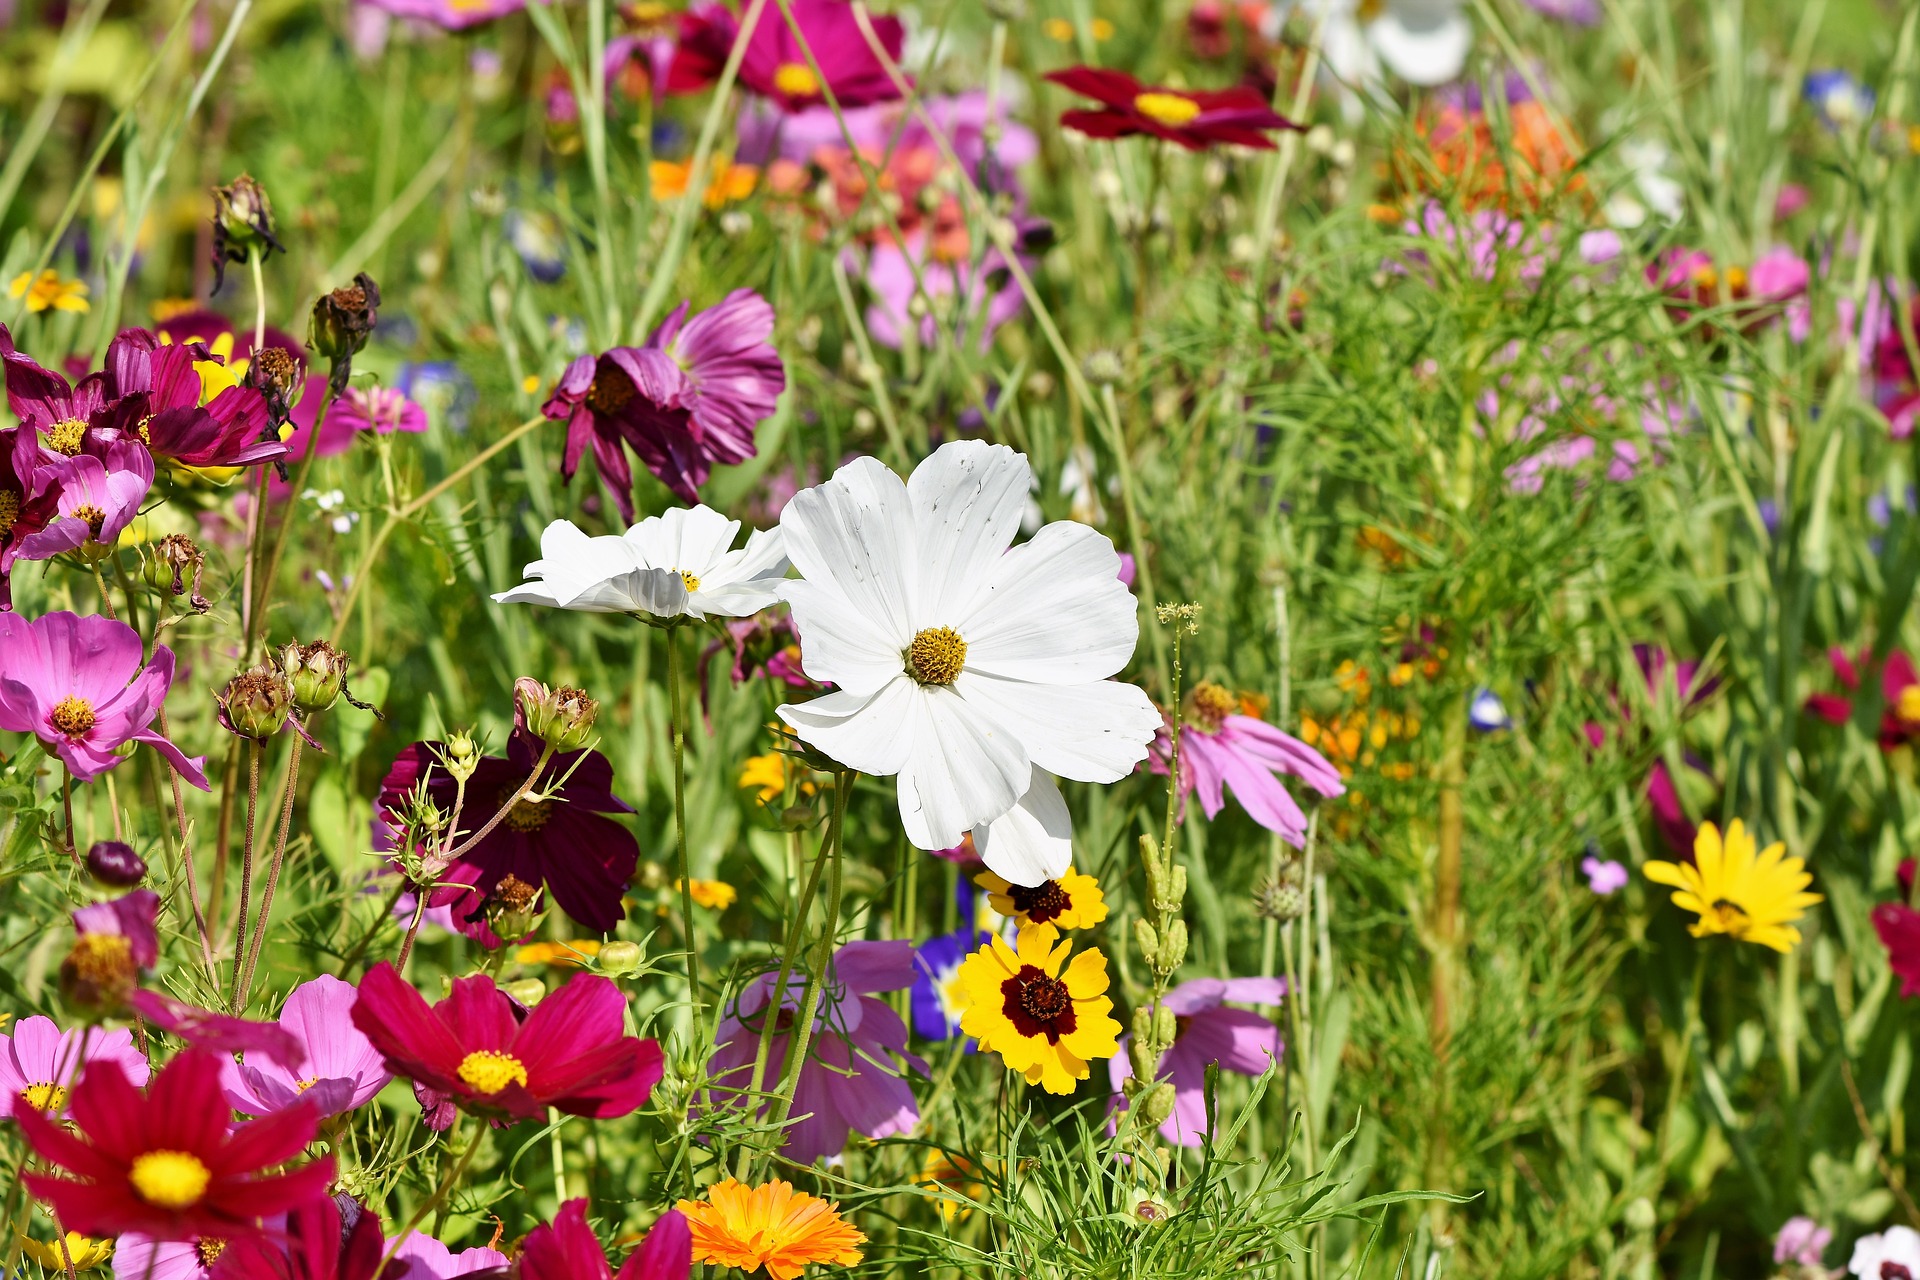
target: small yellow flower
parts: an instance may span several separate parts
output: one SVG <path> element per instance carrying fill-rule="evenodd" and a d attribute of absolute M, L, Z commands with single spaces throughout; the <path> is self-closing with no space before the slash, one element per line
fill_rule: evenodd
<path fill-rule="evenodd" d="M 1061 43 L 1071 42 L 1075 35 L 1075 28 L 1072 22 L 1064 18 L 1055 17 L 1046 20 L 1042 25 L 1043 31 L 1049 38 Z M 1104 18 L 1095 17 L 1089 24 L 1090 33 L 1096 42 L 1103 42 L 1112 38 L 1115 33 L 1115 28 L 1112 22 Z"/>
<path fill-rule="evenodd" d="M 1064 931 L 1089 928 L 1107 918 L 1108 912 L 1102 891 L 1093 877 L 1076 873 L 1070 865 L 1062 876 L 1033 887 L 1018 886 L 990 871 L 975 876 L 974 882 L 989 893 L 989 905 L 1002 916 L 1018 919 L 1023 926 L 1049 924 Z"/>
<path fill-rule="evenodd" d="M 687 883 L 689 896 L 696 905 L 715 911 L 724 911 L 738 900 L 737 889 L 723 881 L 694 879 Z M 676 879 L 674 887 L 676 893 L 680 891 L 682 882 Z"/>
<path fill-rule="evenodd" d="M 1721 934 L 1786 953 L 1801 940 L 1801 933 L 1791 925 L 1823 896 L 1802 892 L 1812 880 L 1801 859 L 1786 857 L 1783 843 L 1776 842 L 1756 855 L 1756 841 L 1737 818 L 1729 826 L 1724 837 L 1713 823 L 1702 824 L 1695 839 L 1695 865 L 1656 861 L 1647 862 L 1643 868 L 1648 880 L 1675 888 L 1672 903 L 1700 917 L 1689 929 L 1696 939 Z"/>
<path fill-rule="evenodd" d="M 753 1188 L 730 1178 L 709 1188 L 703 1200 L 679 1200 L 677 1207 L 688 1219 L 695 1259 L 745 1271 L 764 1267 L 771 1280 L 797 1280 L 810 1263 L 853 1265 L 862 1261 L 858 1247 L 867 1237 L 839 1216 L 836 1206 L 778 1180 Z"/>
<path fill-rule="evenodd" d="M 523 392 L 529 395 L 537 393 L 541 385 L 541 380 L 537 374 L 528 374 L 522 381 Z"/>
<path fill-rule="evenodd" d="M 113 1252 L 113 1241 L 103 1239 L 93 1239 L 75 1232 L 67 1232 L 62 1241 L 49 1243 L 38 1241 L 23 1235 L 18 1239 L 24 1253 L 42 1267 L 49 1276 L 65 1274 L 68 1258 L 76 1270 L 86 1270 L 102 1266 L 111 1259 Z"/>
<path fill-rule="evenodd" d="M 790 757 L 777 752 L 747 758 L 736 781 L 740 788 L 758 791 L 757 800 L 763 804 L 769 803 L 784 795 L 789 774 L 794 767 Z M 816 787 L 810 780 L 802 778 L 798 787 L 800 794 L 813 795 Z"/>
<path fill-rule="evenodd" d="M 25 296 L 27 311 L 37 313 L 52 309 L 62 311 L 85 313 L 91 309 L 88 300 L 89 287 L 81 280 L 63 280 L 55 270 L 47 269 L 36 278 L 29 272 L 23 272 L 12 280 L 9 286 L 9 296 L 16 299 Z"/>
<path fill-rule="evenodd" d="M 971 1208 L 952 1197 L 976 1200 L 983 1198 L 986 1189 L 980 1181 L 974 1164 L 965 1157 L 936 1150 L 930 1152 L 924 1164 L 918 1185 L 950 1193 L 938 1199 L 943 1220 L 950 1222 L 970 1216 Z"/>
<path fill-rule="evenodd" d="M 1091 1060 L 1112 1058 L 1118 1051 L 1119 1023 L 1112 1018 L 1105 956 L 1096 949 L 1083 950 L 1068 963 L 1070 944 L 1054 945 L 1060 935 L 1053 926 L 1042 924 L 1021 929 L 1015 949 L 997 935 L 964 962 L 958 975 L 962 1031 L 976 1038 L 981 1052 L 999 1052 L 1006 1067 L 1054 1094 L 1071 1094 L 1077 1081 L 1089 1079 Z"/>
<path fill-rule="evenodd" d="M 515 962 L 522 965 L 556 965 L 574 967 L 582 967 L 585 958 L 597 955 L 602 945 L 598 940 L 581 939 L 563 942 L 541 941 L 518 947 L 514 954 Z"/>
<path fill-rule="evenodd" d="M 751 195 L 758 183 L 759 171 L 755 166 L 729 163 L 725 157 L 715 156 L 711 158 L 709 183 L 703 196 L 707 208 L 717 209 Z M 691 161 L 683 162 L 656 160 L 649 165 L 652 199 L 660 201 L 683 196 L 689 188 L 691 175 Z"/>

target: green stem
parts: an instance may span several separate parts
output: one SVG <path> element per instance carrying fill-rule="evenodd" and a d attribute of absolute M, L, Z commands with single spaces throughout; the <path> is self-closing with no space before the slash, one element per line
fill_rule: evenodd
<path fill-rule="evenodd" d="M 687 954 L 686 968 L 693 1044 L 701 1043 L 704 1014 L 702 1001 L 699 951 L 696 934 L 686 829 L 684 748 L 685 728 L 680 650 L 677 624 L 665 628 L 671 745 L 673 765 L 675 831 L 679 896 Z"/>
<path fill-rule="evenodd" d="M 230 1011 L 237 1016 L 242 1008 L 243 995 L 240 980 L 246 941 L 260 777 L 260 758 L 264 750 L 259 742 L 249 742 L 248 747 L 248 792 L 241 867 L 241 878 L 236 925 L 233 987 L 230 997 Z"/>
<path fill-rule="evenodd" d="M 253 641 L 266 634 L 265 618 L 276 578 L 291 532 L 301 509 L 301 495 L 305 493 L 332 398 L 330 378 L 321 399 L 298 471 L 294 475 L 284 515 L 276 532 L 264 574 L 254 584 L 255 597 L 250 615 L 255 630 L 248 636 L 248 655 L 251 656 Z M 264 323 L 264 301 L 259 319 Z M 261 347 L 255 346 L 256 357 Z"/>
<path fill-rule="evenodd" d="M 250 989 L 270 917 L 271 907 L 284 859 L 297 789 L 304 739 L 296 730 L 291 748 L 275 847 L 269 867 L 239 989 L 242 993 Z"/>

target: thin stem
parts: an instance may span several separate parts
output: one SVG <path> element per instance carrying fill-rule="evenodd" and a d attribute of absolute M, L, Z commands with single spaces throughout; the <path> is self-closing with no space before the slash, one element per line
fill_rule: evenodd
<path fill-rule="evenodd" d="M 485 1126 L 480 1126 L 468 1145 L 442 1179 L 431 1196 L 415 1209 L 401 1230 L 393 1236 L 381 1260 L 379 1271 L 383 1271 L 400 1247 L 427 1216 L 443 1204 L 457 1182 L 466 1172 L 485 1137 Z"/>
<path fill-rule="evenodd" d="M 267 310 L 267 303 L 263 267 L 264 255 L 260 245 L 250 245 L 248 252 L 248 263 L 256 301 L 256 312 L 251 351 L 257 356 L 264 346 Z M 313 435 L 317 438 L 319 431 L 317 424 Z"/>
<path fill-rule="evenodd" d="M 269 921 L 274 894 L 283 864 L 297 789 L 304 740 L 296 730 L 292 743 L 274 852 L 269 867 L 240 985 L 241 992 L 250 988 Z"/>
<path fill-rule="evenodd" d="M 395 968 L 403 976 L 419 931 L 422 924 L 427 903 L 427 889 L 423 886 L 415 886 L 416 903 L 413 917 L 405 934 L 395 962 Z"/>
<path fill-rule="evenodd" d="M 237 1015 L 242 1007 L 243 992 L 239 985 L 246 939 L 260 776 L 260 759 L 264 749 L 258 742 L 252 742 L 248 754 L 248 787 L 235 944 L 233 987 L 230 997 L 231 1011 Z"/>
<path fill-rule="evenodd" d="M 210 929 L 201 903 L 189 826 L 185 810 L 183 790 L 178 772 L 169 766 L 167 771 L 171 784 L 176 819 L 180 837 L 181 860 L 193 916 L 210 982 L 218 982 L 214 976 L 217 965 Z M 157 710 L 156 722 L 159 733 L 164 737 L 170 736 L 165 709 L 161 707 Z"/>
<path fill-rule="evenodd" d="M 531 773 L 479 830 L 444 855 L 448 861 L 462 856 L 473 848 L 493 830 L 533 788 L 555 753 L 553 746 L 549 744 L 544 747 Z"/>
<path fill-rule="evenodd" d="M 685 732 L 680 646 L 677 639 L 678 627 L 666 628 L 667 664 L 667 681 L 670 709 L 677 865 L 682 919 L 687 949 L 687 974 L 693 1043 L 700 1043 L 703 1014 L 698 946 L 696 936 L 686 829 L 684 748 Z"/>
<path fill-rule="evenodd" d="M 305 493 L 312 468 L 317 457 L 317 448 L 332 399 L 331 379 L 328 379 L 298 470 L 293 478 L 285 513 L 276 531 L 264 574 L 255 584 L 258 599 L 253 604 L 252 619 L 258 625 L 259 633 L 264 636 L 266 612 L 288 540 L 301 508 L 301 495 Z M 250 656 L 254 636 L 249 632 L 248 647 Z"/>
<path fill-rule="evenodd" d="M 67 850 L 76 867 L 80 866 L 75 835 L 75 824 L 72 801 L 72 775 L 70 769 L 63 772 L 62 783 L 62 798 L 65 820 L 65 829 Z"/>

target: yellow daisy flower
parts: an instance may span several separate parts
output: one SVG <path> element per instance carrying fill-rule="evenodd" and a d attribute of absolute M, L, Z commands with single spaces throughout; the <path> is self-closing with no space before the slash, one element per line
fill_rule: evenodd
<path fill-rule="evenodd" d="M 785 792 L 789 771 L 794 768 L 790 757 L 778 752 L 750 757 L 744 762 L 736 784 L 743 789 L 757 790 L 759 803 L 765 804 L 781 797 Z M 802 777 L 798 787 L 799 794 L 812 795 L 816 791 L 812 781 Z"/>
<path fill-rule="evenodd" d="M 1121 1025 L 1109 1015 L 1114 1005 L 1105 995 L 1109 985 L 1105 956 L 1096 949 L 1087 948 L 1069 962 L 1070 944 L 1055 945 L 1060 933 L 1050 924 L 1040 924 L 1021 929 L 1015 949 L 997 936 L 962 963 L 958 976 L 962 1031 L 976 1038 L 981 1051 L 999 1053 L 1007 1067 L 1054 1094 L 1071 1094 L 1077 1081 L 1090 1078 L 1089 1061 L 1116 1055 Z"/>
<path fill-rule="evenodd" d="M 991 871 L 975 876 L 974 882 L 989 893 L 989 905 L 1001 916 L 1018 919 L 1023 926 L 1049 924 L 1061 930 L 1087 929 L 1107 918 L 1108 912 L 1102 891 L 1093 877 L 1077 873 L 1070 865 L 1062 876 L 1033 887 L 1017 886 Z"/>
<path fill-rule="evenodd" d="M 724 156 L 711 156 L 710 181 L 703 197 L 707 208 L 715 209 L 750 196 L 758 183 L 759 171 L 755 166 L 729 162 Z M 657 160 L 650 164 L 650 183 L 653 200 L 662 201 L 683 196 L 689 188 L 692 172 L 692 163 Z"/>
<path fill-rule="evenodd" d="M 695 1259 L 751 1272 L 763 1266 L 772 1280 L 796 1280 L 810 1263 L 858 1264 L 862 1256 L 856 1246 L 865 1242 L 865 1235 L 839 1217 L 836 1206 L 778 1180 L 753 1188 L 730 1178 L 709 1188 L 704 1200 L 680 1200 L 676 1207 L 688 1218 Z"/>
<path fill-rule="evenodd" d="M 19 1236 L 19 1243 L 26 1256 L 34 1260 L 50 1275 L 64 1275 L 68 1258 L 76 1270 L 87 1270 L 105 1265 L 113 1255 L 113 1240 L 95 1239 L 73 1232 L 67 1232 L 62 1241 L 47 1243 L 23 1235 Z"/>
<path fill-rule="evenodd" d="M 523 965 L 536 965 L 541 964 L 580 967 L 587 958 L 598 954 L 602 944 L 593 938 L 561 942 L 555 941 L 542 941 L 520 946 L 514 952 L 514 962 Z"/>
<path fill-rule="evenodd" d="M 733 886 L 723 881 L 694 879 L 687 883 L 689 895 L 694 904 L 715 911 L 724 911 L 738 900 L 738 892 Z M 676 879 L 674 887 L 676 894 L 680 890 L 681 882 Z"/>
<path fill-rule="evenodd" d="M 84 313 L 90 310 L 88 299 L 89 288 L 83 281 L 62 279 L 56 271 L 49 269 L 41 272 L 37 278 L 29 272 L 23 272 L 9 283 L 9 296 L 16 299 L 25 296 L 27 311 L 34 313 L 54 310 Z"/>
<path fill-rule="evenodd" d="M 1801 859 L 1785 857 L 1783 843 L 1776 842 L 1756 855 L 1756 841 L 1737 818 L 1729 826 L 1724 837 L 1713 823 L 1702 824 L 1695 839 L 1695 866 L 1654 860 L 1643 868 L 1648 880 L 1675 888 L 1672 903 L 1700 917 L 1689 929 L 1697 939 L 1720 933 L 1786 953 L 1801 940 L 1801 933 L 1790 925 L 1824 898 L 1803 891 L 1812 879 Z"/>

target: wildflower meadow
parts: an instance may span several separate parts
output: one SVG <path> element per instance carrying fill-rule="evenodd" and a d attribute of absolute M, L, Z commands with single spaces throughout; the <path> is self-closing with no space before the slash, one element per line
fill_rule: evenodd
<path fill-rule="evenodd" d="M 1920 264 L 1920 5 L 1879 0 L 0 0 L 0 1278 L 159 1280 L 1267 1280 L 1920 1278 L 1913 1033 L 1920 1015 Z"/>

